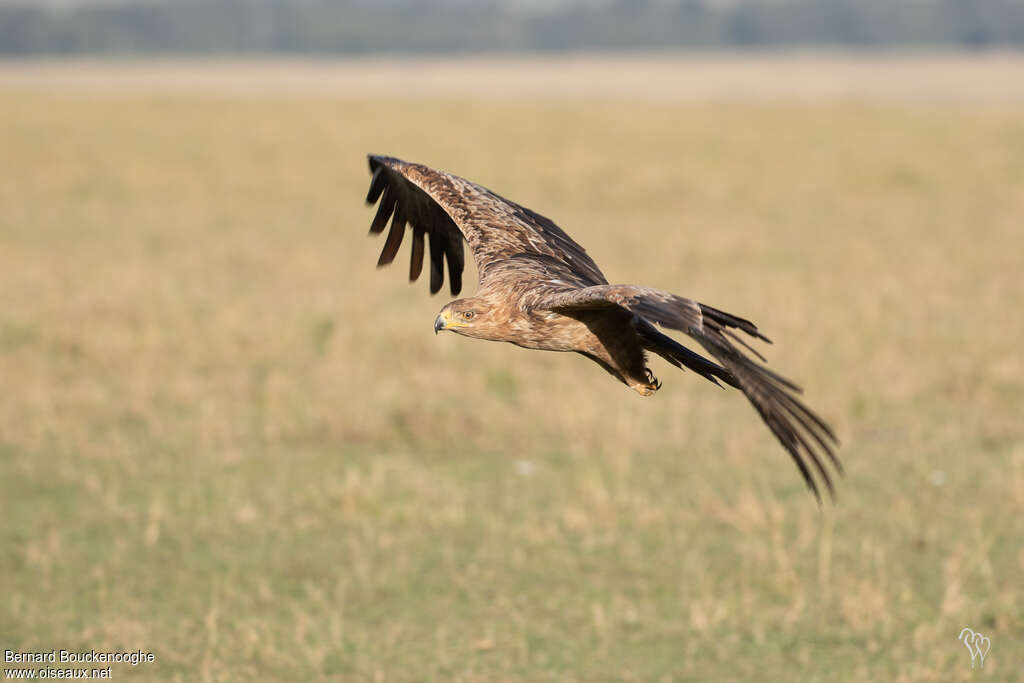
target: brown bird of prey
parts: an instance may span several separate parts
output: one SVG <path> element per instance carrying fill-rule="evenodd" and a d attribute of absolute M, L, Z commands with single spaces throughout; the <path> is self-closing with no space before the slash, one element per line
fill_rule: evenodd
<path fill-rule="evenodd" d="M 369 232 L 381 233 L 391 218 L 391 225 L 377 266 L 393 262 L 408 227 L 413 231 L 409 281 L 419 278 L 425 254 L 425 237 L 429 238 L 431 294 L 441 290 L 446 261 L 452 296 L 460 294 L 464 264 L 463 239 L 468 243 L 479 274 L 478 294 L 446 303 L 434 321 L 434 333 L 444 330 L 479 339 L 507 342 L 530 349 L 580 353 L 644 397 L 654 394 L 661 385 L 647 366 L 647 352 L 653 352 L 678 368 L 687 368 L 716 384 L 720 381 L 742 391 L 781 444 L 791 455 L 809 488 L 820 501 L 816 475 L 835 496 L 825 457 L 839 474 L 843 471 L 834 451 L 838 442 L 829 426 L 796 397 L 802 390 L 794 383 L 751 359 L 743 349 L 764 361 L 764 357 L 740 338 L 739 333 L 770 343 L 752 322 L 710 306 L 660 290 L 629 284 L 610 284 L 585 250 L 549 219 L 463 178 L 395 158 L 370 155 L 369 164 L 372 177 L 366 203 L 380 202 Z M 656 325 L 687 334 L 718 362 L 703 357 L 657 330 Z"/>

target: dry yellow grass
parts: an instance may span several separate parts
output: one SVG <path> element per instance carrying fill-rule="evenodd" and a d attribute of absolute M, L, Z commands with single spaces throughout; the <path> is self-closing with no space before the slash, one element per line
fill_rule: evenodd
<path fill-rule="evenodd" d="M 1009 682 L 1024 676 L 1024 460 L 1021 255 L 1024 208 L 1024 118 L 1018 107 L 827 101 L 799 102 L 347 98 L 83 89 L 58 91 L 10 85 L 0 95 L 0 144 L 8 170 L 0 189 L 0 492 L 3 502 L 0 649 L 141 649 L 155 652 L 157 663 L 113 671 L 123 680 L 665 680 L 941 681 L 970 680 L 969 657 L 956 636 L 967 625 L 992 637 L 985 677 Z M 788 459 L 740 396 L 661 365 L 662 391 L 643 400 L 582 359 L 431 334 L 431 322 L 444 300 L 404 281 L 404 262 L 378 273 L 373 266 L 380 244 L 364 236 L 372 213 L 363 206 L 367 151 L 389 153 L 459 172 L 552 217 L 589 249 L 611 279 L 663 287 L 753 318 L 774 340 L 770 363 L 808 386 L 808 401 L 838 427 L 848 474 L 839 484 L 839 504 L 819 512 Z"/>

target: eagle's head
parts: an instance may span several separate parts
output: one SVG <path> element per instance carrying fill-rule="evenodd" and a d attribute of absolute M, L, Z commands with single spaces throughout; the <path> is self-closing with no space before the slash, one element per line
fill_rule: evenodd
<path fill-rule="evenodd" d="M 434 322 L 435 335 L 438 331 L 447 330 L 466 336 L 481 338 L 489 338 L 489 332 L 492 322 L 489 317 L 490 307 L 486 302 L 478 298 L 468 298 L 452 301 L 443 307 Z"/>

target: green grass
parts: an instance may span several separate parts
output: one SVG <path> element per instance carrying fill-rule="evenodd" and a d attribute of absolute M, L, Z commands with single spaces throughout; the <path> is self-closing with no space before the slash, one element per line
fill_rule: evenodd
<path fill-rule="evenodd" d="M 0 649 L 142 649 L 155 653 L 155 664 L 114 666 L 115 680 L 944 681 L 973 679 L 958 632 L 967 625 L 992 637 L 984 678 L 1009 681 L 1024 677 L 1024 377 L 1021 254 L 1024 249 L 1024 119 L 1019 108 L 841 103 L 628 103 L 615 101 L 397 100 L 10 91 L 0 94 L 0 143 L 6 167 L 0 190 L 0 588 Z M 432 334 L 432 320 L 446 299 L 405 283 L 406 250 L 392 269 L 374 271 L 380 241 L 364 236 L 373 213 L 362 205 L 370 150 L 422 161 L 469 177 L 554 218 L 590 251 L 611 279 L 666 288 L 753 319 L 773 338 L 770 364 L 806 385 L 808 402 L 835 424 L 843 441 L 839 504 L 818 510 L 795 469 L 742 398 L 659 363 L 662 391 L 643 400 L 585 360 Z"/>

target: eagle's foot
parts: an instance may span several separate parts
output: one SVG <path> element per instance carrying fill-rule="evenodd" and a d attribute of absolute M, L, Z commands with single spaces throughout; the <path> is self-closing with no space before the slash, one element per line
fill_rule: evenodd
<path fill-rule="evenodd" d="M 646 382 L 642 382 L 630 385 L 631 388 L 642 396 L 651 396 L 661 387 L 661 383 L 653 374 L 650 370 L 645 368 Z"/>

